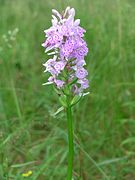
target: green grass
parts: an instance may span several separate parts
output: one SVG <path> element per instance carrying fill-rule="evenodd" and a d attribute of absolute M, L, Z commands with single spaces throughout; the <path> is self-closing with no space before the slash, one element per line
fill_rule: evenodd
<path fill-rule="evenodd" d="M 52 7 L 62 11 L 68 4 L 76 9 L 76 17 L 81 18 L 81 25 L 87 29 L 87 33 L 85 37 L 90 51 L 86 59 L 89 72 L 90 88 L 91 94 L 84 98 L 74 110 L 74 126 L 75 148 L 74 179 L 77 180 L 135 180 L 135 94 L 134 96 L 135 85 L 135 4 L 134 0 L 71 0 L 67 1 L 41 0 L 37 1 L 29 0 L 0 0 L 0 180 L 21 180 L 25 179 L 34 180 L 65 180 L 67 171 L 67 125 L 66 118 L 63 111 L 54 118 L 53 114 L 60 106 L 57 96 L 51 86 L 46 87 L 41 85 L 47 80 L 47 74 L 44 74 L 42 64 L 47 58 L 41 45 L 44 39 L 44 35 L 43 30 L 50 26 L 51 12 Z M 7 43 L 4 35 L 10 37 L 9 30 L 14 31 L 15 27 L 19 29 L 14 42 Z M 34 171 L 32 176 L 24 179 L 21 174 L 30 170 Z"/>

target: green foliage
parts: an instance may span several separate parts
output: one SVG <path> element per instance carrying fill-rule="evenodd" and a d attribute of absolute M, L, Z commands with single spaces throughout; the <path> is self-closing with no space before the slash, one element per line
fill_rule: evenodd
<path fill-rule="evenodd" d="M 59 97 L 59 100 L 62 106 L 66 108 L 67 106 L 67 97 L 64 95 L 63 95 Z"/>
<path fill-rule="evenodd" d="M 86 38 L 90 52 L 86 59 L 89 72 L 90 88 L 90 94 L 85 97 L 74 109 L 74 134 L 75 140 L 74 180 L 135 180 L 135 160 L 134 156 L 135 146 L 135 96 L 134 92 L 135 86 L 135 12 L 135 4 L 134 0 L 67 0 L 50 1 L 44 0 L 35 1 L 31 0 L 24 1 L 20 0 L 0 0 L 0 180 L 14 179 L 19 180 L 27 179 L 32 180 L 62 180 L 66 179 L 67 167 L 67 124 L 63 109 L 58 109 L 61 105 L 52 86 L 41 86 L 48 79 L 47 74 L 43 73 L 42 63 L 46 61 L 47 58 L 41 45 L 44 38 L 43 30 L 50 26 L 51 12 L 52 7 L 62 11 L 68 4 L 76 9 L 77 17 L 81 19 L 81 25 L 87 29 Z M 31 170 L 33 174 L 27 178 L 22 177 L 22 174 Z M 57 115 L 51 115 L 59 110 Z"/>

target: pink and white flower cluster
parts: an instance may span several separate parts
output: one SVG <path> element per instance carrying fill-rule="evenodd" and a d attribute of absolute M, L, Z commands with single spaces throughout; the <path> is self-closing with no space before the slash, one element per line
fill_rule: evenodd
<path fill-rule="evenodd" d="M 53 9 L 52 11 L 53 15 L 52 16 L 52 26 L 48 29 L 44 31 L 46 35 L 46 39 L 42 46 L 46 49 L 45 52 L 52 56 L 44 65 L 46 69 L 45 68 L 45 72 L 49 72 L 51 75 L 48 80 L 50 84 L 52 83 L 59 89 L 64 89 L 66 85 L 70 84 L 71 88 L 72 91 L 76 94 L 82 93 L 85 88 L 86 90 L 89 86 L 89 83 L 86 77 L 88 74 L 87 70 L 83 67 L 86 65 L 84 58 L 87 55 L 88 51 L 87 45 L 85 41 L 83 40 L 84 34 L 87 31 L 81 27 L 80 26 L 80 19 L 74 20 L 75 15 L 75 11 L 74 8 L 67 7 L 65 11 L 61 14 L 60 13 Z"/>

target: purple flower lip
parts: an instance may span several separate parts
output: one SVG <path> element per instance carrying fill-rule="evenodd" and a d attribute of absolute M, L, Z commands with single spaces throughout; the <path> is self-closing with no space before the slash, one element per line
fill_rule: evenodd
<path fill-rule="evenodd" d="M 65 82 L 61 80 L 54 80 L 55 83 L 58 89 L 62 88 Z"/>
<path fill-rule="evenodd" d="M 77 78 L 80 79 L 81 79 L 85 78 L 88 74 L 87 70 L 84 69 L 84 68 L 81 68 L 77 69 L 76 73 L 75 73 Z"/>

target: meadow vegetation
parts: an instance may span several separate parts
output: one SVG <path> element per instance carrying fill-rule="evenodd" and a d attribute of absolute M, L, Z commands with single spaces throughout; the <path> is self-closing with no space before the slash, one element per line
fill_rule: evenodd
<path fill-rule="evenodd" d="M 81 24 L 87 31 L 85 38 L 88 44 L 89 49 L 89 53 L 86 59 L 90 83 L 90 94 L 81 101 L 74 110 L 74 133 L 75 149 L 74 172 L 74 180 L 135 180 L 135 80 L 135 0 L 129 0 L 56 0 L 40 0 L 36 1 L 32 0 L 0 0 L 0 180 L 21 180 L 25 179 L 34 180 L 65 180 L 67 171 L 67 124 L 64 111 L 55 116 L 54 114 L 61 105 L 58 101 L 58 97 L 54 91 L 52 86 L 42 86 L 43 83 L 47 81 L 48 75 L 42 72 L 44 69 L 42 65 L 47 59 L 44 50 L 41 46 L 44 38 L 44 29 L 50 28 L 51 9 L 54 8 L 60 11 L 69 5 L 76 9 L 76 17 L 81 18 Z M 28 177 L 23 177 L 22 174 L 32 170 L 32 174 Z"/>

